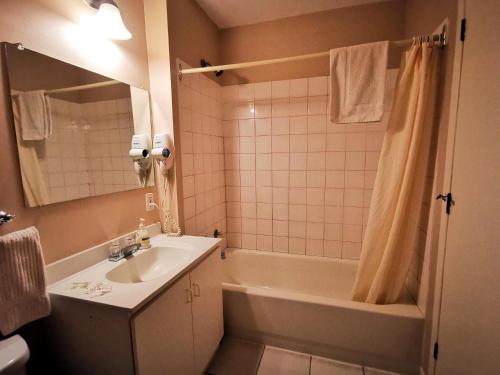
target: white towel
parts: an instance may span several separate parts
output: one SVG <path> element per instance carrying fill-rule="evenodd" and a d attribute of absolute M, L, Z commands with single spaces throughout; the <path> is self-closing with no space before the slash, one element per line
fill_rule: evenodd
<path fill-rule="evenodd" d="M 385 41 L 335 49 L 330 51 L 330 118 L 333 123 L 369 122 L 380 121 L 383 115 L 384 94 L 389 42 Z"/>
<path fill-rule="evenodd" d="M 19 92 L 18 96 L 20 116 L 20 121 L 22 132 L 22 138 L 24 141 L 43 140 L 48 138 L 52 131 L 52 124 L 49 100 L 45 95 L 44 91 L 40 90 L 35 91 Z"/>
<path fill-rule="evenodd" d="M 43 257 L 38 232 L 34 226 L 26 229 L 11 233 L 0 237 L 0 330 L 3 335 L 7 335 L 28 322 L 47 316 L 50 312 L 50 302 L 46 290 L 46 282 Z"/>

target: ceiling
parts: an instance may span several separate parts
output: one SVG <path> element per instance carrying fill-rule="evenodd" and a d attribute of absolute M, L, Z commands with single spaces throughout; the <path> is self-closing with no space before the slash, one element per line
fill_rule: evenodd
<path fill-rule="evenodd" d="M 387 1 L 390 0 L 196 0 L 197 2 L 220 29 L 263 22 L 283 18 L 333 9 L 358 5 Z"/>

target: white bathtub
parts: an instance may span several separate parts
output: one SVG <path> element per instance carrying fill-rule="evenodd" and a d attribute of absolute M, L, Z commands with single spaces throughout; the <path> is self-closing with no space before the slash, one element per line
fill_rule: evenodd
<path fill-rule="evenodd" d="M 404 296 L 399 304 L 375 305 L 351 301 L 349 297 L 358 262 L 353 261 L 227 248 L 224 262 L 225 280 L 223 284 L 225 329 L 228 335 L 345 361 L 411 374 L 418 373 L 423 323 L 423 316 L 410 297 Z"/>

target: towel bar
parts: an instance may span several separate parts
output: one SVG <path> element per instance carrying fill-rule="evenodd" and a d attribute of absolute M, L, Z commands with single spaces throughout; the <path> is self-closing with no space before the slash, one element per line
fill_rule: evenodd
<path fill-rule="evenodd" d="M 4 211 L 1 211 L 0 209 L 0 225 L 7 223 L 15 219 L 15 215 L 10 214 Z"/>

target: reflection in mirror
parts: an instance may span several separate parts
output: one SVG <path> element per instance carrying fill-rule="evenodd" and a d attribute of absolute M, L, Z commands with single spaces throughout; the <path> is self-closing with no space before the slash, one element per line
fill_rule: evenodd
<path fill-rule="evenodd" d="M 151 125 L 148 92 L 111 79 L 13 44 L 5 44 L 12 105 L 22 180 L 26 205 L 31 207 L 139 188 L 153 185 L 148 153 L 151 148 Z M 131 158 L 132 138 L 134 134 L 141 136 L 142 157 Z"/>

